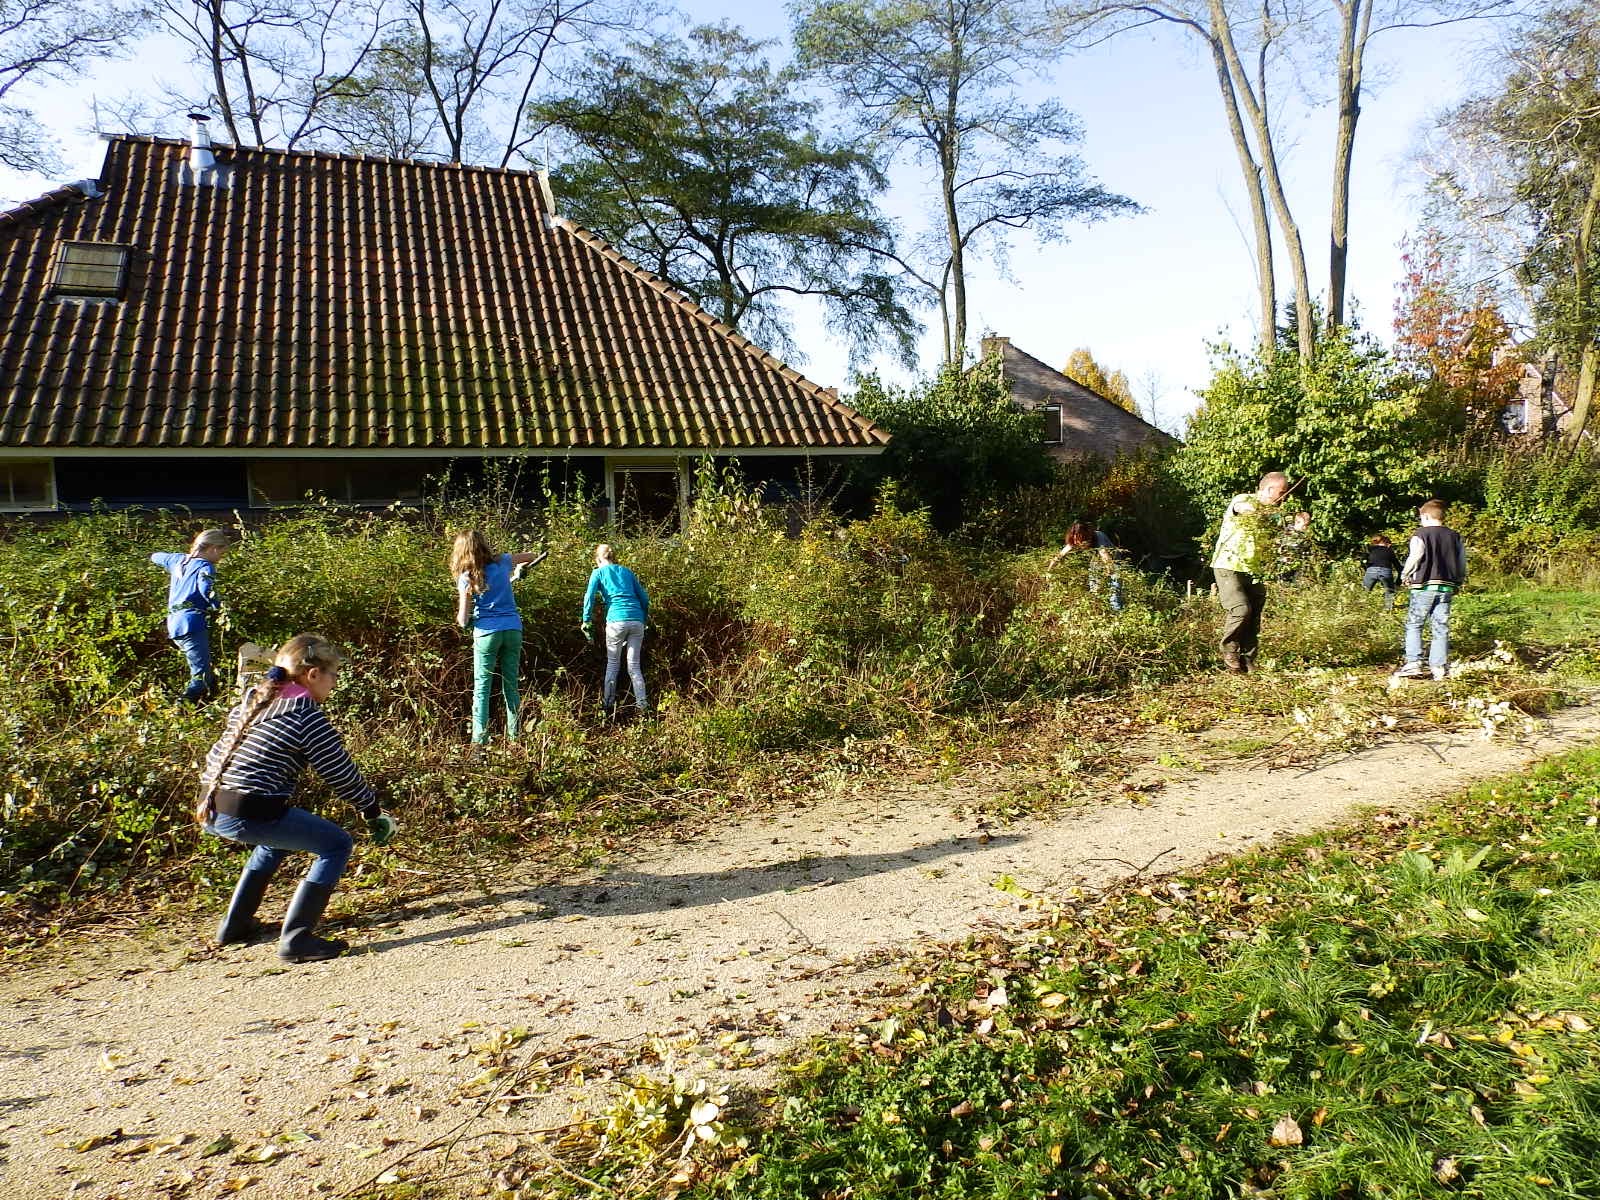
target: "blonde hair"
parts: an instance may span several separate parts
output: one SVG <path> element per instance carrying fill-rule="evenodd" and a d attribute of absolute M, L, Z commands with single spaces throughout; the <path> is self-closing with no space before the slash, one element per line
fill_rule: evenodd
<path fill-rule="evenodd" d="M 236 711 L 241 715 L 215 770 L 203 776 L 201 794 L 194 813 L 196 823 L 204 826 L 215 813 L 214 796 L 222 777 L 242 743 L 244 736 L 267 707 L 277 699 L 288 682 L 302 683 L 311 668 L 334 671 L 345 661 L 346 656 L 340 648 L 318 635 L 302 634 L 289 639 L 278 648 L 274 656 L 274 668 L 282 671 L 285 677 L 281 679 L 268 678 L 247 693 Z"/>
<path fill-rule="evenodd" d="M 468 575 L 470 591 L 479 596 L 486 590 L 484 568 L 495 558 L 495 554 L 483 534 L 478 529 L 469 529 L 460 532 L 455 536 L 449 560 L 449 569 L 452 581 L 458 580 L 462 574 Z"/>
<path fill-rule="evenodd" d="M 614 549 L 610 544 L 602 543 L 596 546 L 595 559 L 597 566 L 616 563 L 616 557 Z"/>
<path fill-rule="evenodd" d="M 232 540 L 228 530 L 220 528 L 211 528 L 203 530 L 196 534 L 188 552 L 188 557 L 195 557 L 208 548 L 216 547 L 227 548 Z"/>

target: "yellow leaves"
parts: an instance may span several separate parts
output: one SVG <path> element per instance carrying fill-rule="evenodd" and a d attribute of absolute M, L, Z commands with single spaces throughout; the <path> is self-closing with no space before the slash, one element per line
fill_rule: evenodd
<path fill-rule="evenodd" d="M 1039 1003 L 1041 1007 L 1052 1010 L 1061 1006 L 1067 1002 L 1067 998 L 1063 993 L 1052 991 L 1039 998 Z"/>
<path fill-rule="evenodd" d="M 121 1128 L 115 1130 L 105 1134 L 94 1135 L 71 1144 L 71 1148 L 78 1153 L 86 1153 L 102 1146 L 111 1144 L 121 1141 L 126 1136 Z"/>

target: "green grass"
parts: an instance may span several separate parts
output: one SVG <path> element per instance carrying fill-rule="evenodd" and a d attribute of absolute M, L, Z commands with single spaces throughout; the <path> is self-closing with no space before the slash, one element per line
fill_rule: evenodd
<path fill-rule="evenodd" d="M 1600 940 L 1600 749 L 1568 756 L 1522 779 L 1479 788 L 1421 819 L 1380 815 L 1356 828 L 1098 900 L 1079 898 L 1023 944 L 993 938 L 930 954 L 913 974 L 900 1004 L 854 1038 L 822 1042 L 795 1068 L 750 1151 L 694 1194 L 782 1200 L 1045 1197 L 1521 1197 L 1600 1197 Z"/>
<path fill-rule="evenodd" d="M 1498 637 L 1505 641 L 1548 646 L 1600 642 L 1600 592 L 1558 590 L 1535 587 L 1514 579 L 1490 590 L 1469 590 L 1459 598 L 1452 620 L 1466 638 Z"/>

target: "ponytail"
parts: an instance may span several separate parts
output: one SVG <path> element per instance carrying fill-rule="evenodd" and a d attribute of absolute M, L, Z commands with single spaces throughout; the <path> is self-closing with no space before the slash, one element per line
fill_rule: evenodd
<path fill-rule="evenodd" d="M 194 813 L 196 824 L 205 826 L 215 816 L 215 796 L 222 778 L 243 742 L 246 733 L 273 702 L 278 699 L 284 686 L 314 666 L 329 670 L 336 669 L 345 657 L 337 647 L 316 635 L 301 634 L 284 643 L 275 654 L 273 666 L 266 671 L 264 680 L 245 694 L 237 711 L 240 715 L 239 723 L 230 736 L 215 768 L 203 773 L 201 791 Z"/>
<path fill-rule="evenodd" d="M 215 816 L 215 794 L 220 785 L 220 781 L 238 750 L 247 732 L 265 709 L 277 699 L 290 677 L 288 672 L 280 666 L 275 665 L 266 671 L 264 681 L 249 690 L 242 699 L 239 709 L 240 719 L 214 771 L 209 771 L 202 775 L 201 794 L 194 813 L 195 823 L 203 827 Z"/>

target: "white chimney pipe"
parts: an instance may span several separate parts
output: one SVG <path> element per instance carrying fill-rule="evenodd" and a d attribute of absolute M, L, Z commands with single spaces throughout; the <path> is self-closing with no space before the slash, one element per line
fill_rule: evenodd
<path fill-rule="evenodd" d="M 192 123 L 192 137 L 189 161 L 191 169 L 197 177 L 215 168 L 216 162 L 211 149 L 211 142 L 207 126 L 208 117 L 204 114 L 191 112 L 188 116 Z"/>

